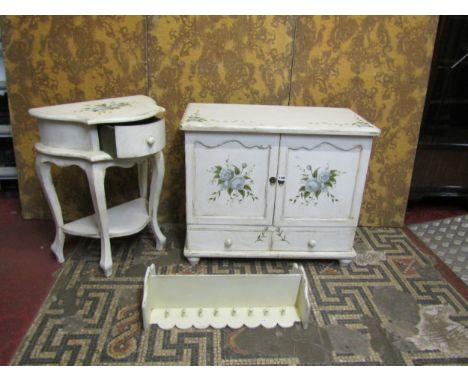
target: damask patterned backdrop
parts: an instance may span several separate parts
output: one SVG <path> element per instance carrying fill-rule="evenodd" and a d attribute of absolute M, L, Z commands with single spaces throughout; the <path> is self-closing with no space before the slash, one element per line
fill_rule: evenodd
<path fill-rule="evenodd" d="M 22 207 L 24 218 L 40 218 L 50 215 L 35 174 L 33 145 L 38 139 L 36 123 L 26 112 L 31 107 L 90 99 L 146 93 L 167 109 L 166 175 L 160 210 L 161 221 L 183 222 L 185 218 L 185 196 L 183 135 L 177 128 L 187 102 L 218 102 L 349 107 L 382 129 L 382 135 L 375 142 L 360 220 L 361 225 L 397 226 L 403 223 L 438 17 L 296 16 L 201 16 L 179 17 L 160 16 L 84 17 L 27 17 L 9 16 L 4 18 L 3 40 Z M 85 177 L 77 169 L 61 171 L 56 169 L 54 177 L 64 208 L 64 219 L 69 220 L 91 212 L 91 204 Z M 135 171 L 114 169 L 106 179 L 110 206 L 137 195 Z"/>

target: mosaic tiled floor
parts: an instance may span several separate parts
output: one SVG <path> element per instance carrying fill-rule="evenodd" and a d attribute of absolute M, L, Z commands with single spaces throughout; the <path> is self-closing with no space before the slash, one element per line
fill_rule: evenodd
<path fill-rule="evenodd" d="M 49 296 L 12 361 L 12 365 L 393 365 L 468 364 L 468 302 L 437 271 L 432 258 L 420 252 L 400 229 L 359 229 L 355 244 L 358 256 L 350 266 L 341 268 L 336 261 L 301 261 L 309 278 L 312 296 L 311 323 L 306 331 L 299 323 L 290 328 L 222 329 L 162 330 L 155 326 L 145 333 L 142 329 L 140 308 L 144 273 L 147 266 L 154 262 L 159 273 L 282 273 L 290 270 L 292 263 L 284 261 L 263 261 L 203 260 L 194 269 L 182 258 L 183 231 L 174 227 L 165 227 L 169 245 L 167 252 L 155 253 L 153 239 L 147 231 L 132 237 L 113 240 L 114 277 L 105 279 L 99 268 L 99 240 L 83 240 L 68 257 Z"/>
<path fill-rule="evenodd" d="M 418 238 L 422 240 L 434 253 L 468 285 L 468 215 L 463 215 L 454 217 L 438 220 L 416 224 L 408 225 L 408 228 L 412 230 Z"/>

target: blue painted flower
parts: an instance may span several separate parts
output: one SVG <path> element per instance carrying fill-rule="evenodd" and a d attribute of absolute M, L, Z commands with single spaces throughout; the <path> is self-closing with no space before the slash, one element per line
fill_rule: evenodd
<path fill-rule="evenodd" d="M 224 181 L 228 181 L 232 179 L 234 176 L 234 171 L 228 168 L 223 168 L 221 171 L 219 176 L 220 180 Z"/>
<path fill-rule="evenodd" d="M 245 178 L 242 176 L 237 176 L 233 178 L 231 182 L 231 188 L 234 190 L 239 190 L 244 188 L 245 182 Z"/>
<path fill-rule="evenodd" d="M 316 179 L 309 179 L 305 184 L 305 190 L 309 192 L 314 192 L 321 191 L 322 186 L 321 185 Z"/>
<path fill-rule="evenodd" d="M 322 184 L 327 182 L 330 178 L 330 172 L 326 170 L 323 170 L 318 173 L 317 180 Z"/>

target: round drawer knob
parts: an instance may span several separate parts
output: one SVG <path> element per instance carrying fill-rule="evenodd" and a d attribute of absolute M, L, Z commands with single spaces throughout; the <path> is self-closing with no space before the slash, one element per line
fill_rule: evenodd
<path fill-rule="evenodd" d="M 230 248 L 232 245 L 232 240 L 230 239 L 226 239 L 224 242 L 225 249 L 226 248 Z"/>
<path fill-rule="evenodd" d="M 314 248 L 316 245 L 316 241 L 314 240 L 309 240 L 308 243 L 308 247 L 310 248 Z"/>
<path fill-rule="evenodd" d="M 153 146 L 155 142 L 155 138 L 152 136 L 151 136 L 147 138 L 147 143 L 149 146 Z"/>

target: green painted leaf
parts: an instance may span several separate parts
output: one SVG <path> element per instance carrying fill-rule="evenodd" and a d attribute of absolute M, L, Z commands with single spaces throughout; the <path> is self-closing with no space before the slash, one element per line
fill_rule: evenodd
<path fill-rule="evenodd" d="M 320 196 L 321 192 L 322 191 L 316 191 L 315 194 L 316 198 L 318 198 Z"/>
<path fill-rule="evenodd" d="M 301 186 L 303 187 L 300 187 L 299 191 L 305 191 L 305 186 Z"/>
<path fill-rule="evenodd" d="M 234 169 L 235 175 L 239 175 L 241 171 L 240 170 L 237 166 L 234 165 Z"/>
<path fill-rule="evenodd" d="M 238 191 L 241 196 L 244 197 L 245 197 L 245 191 L 241 189 L 241 190 Z"/>
<path fill-rule="evenodd" d="M 314 170 L 312 174 L 314 178 L 315 177 L 316 178 L 318 173 L 318 168 Z"/>
<path fill-rule="evenodd" d="M 246 184 L 245 186 L 244 184 L 244 189 L 247 190 L 251 191 L 251 187 L 250 186 Z"/>
<path fill-rule="evenodd" d="M 221 171 L 222 169 L 222 167 L 218 165 L 214 167 L 216 168 L 216 171 Z"/>
<path fill-rule="evenodd" d="M 304 197 L 307 198 L 309 197 L 311 193 L 309 191 L 305 191 L 307 192 L 304 192 Z"/>
<path fill-rule="evenodd" d="M 233 191 L 233 190 L 230 186 L 229 188 L 228 186 L 227 191 L 230 196 L 231 194 Z"/>

